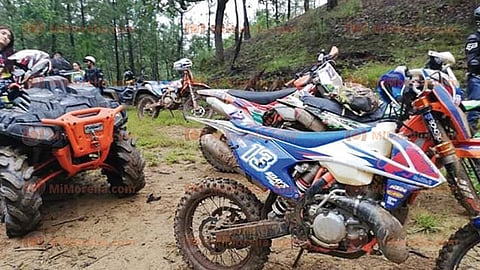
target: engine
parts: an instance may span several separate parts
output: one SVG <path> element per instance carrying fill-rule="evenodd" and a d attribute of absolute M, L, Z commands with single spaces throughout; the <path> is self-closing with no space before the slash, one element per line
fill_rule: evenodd
<path fill-rule="evenodd" d="M 306 217 L 311 230 L 310 238 L 315 244 L 325 248 L 339 248 L 343 249 L 356 248 L 368 243 L 370 239 L 368 233 L 370 229 L 367 225 L 363 223 L 351 214 L 341 209 L 334 207 L 330 208 L 324 207 L 319 207 L 319 205 L 309 205 Z"/>
<path fill-rule="evenodd" d="M 181 99 L 179 95 L 177 95 L 176 90 L 177 89 L 168 89 L 162 96 L 162 102 L 163 106 L 165 109 L 169 109 L 171 110 L 176 109 L 181 102 Z"/>

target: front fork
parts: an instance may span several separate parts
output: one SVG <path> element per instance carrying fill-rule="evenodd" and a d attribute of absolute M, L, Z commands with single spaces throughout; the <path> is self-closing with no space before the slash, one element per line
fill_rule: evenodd
<path fill-rule="evenodd" d="M 456 154 L 455 146 L 453 144 L 445 130 L 435 118 L 432 113 L 432 110 L 426 98 L 419 98 L 413 105 L 420 110 L 428 130 L 435 146 L 433 148 L 436 158 L 439 158 L 442 164 L 444 165 L 448 175 L 447 181 L 457 199 L 467 210 L 469 214 L 476 215 L 480 214 L 480 204 L 474 188 L 473 187 L 469 177 L 461 172 L 459 171 L 463 169 L 462 159 L 461 161 Z"/>

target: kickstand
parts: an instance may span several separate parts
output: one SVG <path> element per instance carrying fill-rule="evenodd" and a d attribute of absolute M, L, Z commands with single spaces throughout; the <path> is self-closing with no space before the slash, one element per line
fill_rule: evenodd
<path fill-rule="evenodd" d="M 423 258 L 430 259 L 430 257 L 429 257 L 423 253 L 419 251 L 414 249 L 410 249 L 409 252 L 410 253 Z"/>
<path fill-rule="evenodd" d="M 303 248 L 301 248 L 292 266 L 292 269 L 295 269 L 298 265 L 298 263 L 305 249 Z"/>
<path fill-rule="evenodd" d="M 171 114 L 172 118 L 174 118 L 175 117 L 173 111 L 171 110 L 169 110 Z"/>

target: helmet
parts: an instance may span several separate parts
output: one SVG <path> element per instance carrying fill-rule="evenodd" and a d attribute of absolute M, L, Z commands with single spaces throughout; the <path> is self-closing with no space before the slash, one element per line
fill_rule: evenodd
<path fill-rule="evenodd" d="M 134 79 L 134 73 L 132 71 L 128 70 L 124 72 L 123 77 L 125 81 L 129 81 Z"/>
<path fill-rule="evenodd" d="M 474 16 L 477 27 L 480 28 L 480 6 L 478 7 L 474 10 Z"/>
<path fill-rule="evenodd" d="M 190 69 L 192 66 L 192 61 L 190 59 L 186 58 L 183 58 L 179 60 L 173 63 L 175 64 L 173 65 L 174 69 L 178 71 L 182 71 Z"/>
<path fill-rule="evenodd" d="M 15 66 L 21 69 L 21 70 L 14 71 L 14 75 L 19 78 L 19 83 L 22 84 L 29 80 L 31 78 L 47 75 L 52 69 L 52 64 L 48 54 L 42 51 L 36 50 L 22 50 L 8 57 L 9 60 L 14 61 Z"/>
<path fill-rule="evenodd" d="M 96 63 L 96 59 L 92 56 L 86 56 L 85 58 L 84 56 L 83 62 L 91 61 L 94 65 Z"/>

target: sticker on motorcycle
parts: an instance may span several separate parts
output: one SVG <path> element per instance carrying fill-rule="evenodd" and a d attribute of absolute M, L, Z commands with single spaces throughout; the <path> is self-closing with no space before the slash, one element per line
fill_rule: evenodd
<path fill-rule="evenodd" d="M 266 148 L 258 144 L 254 144 L 252 147 L 241 156 L 241 159 L 248 163 L 251 167 L 260 172 L 264 172 L 268 170 L 277 160 L 277 156 Z"/>
<path fill-rule="evenodd" d="M 287 184 L 277 176 L 277 175 L 270 171 L 269 171 L 265 173 L 265 175 L 268 180 L 270 184 L 276 188 L 281 189 L 285 189 L 291 187 Z"/>

